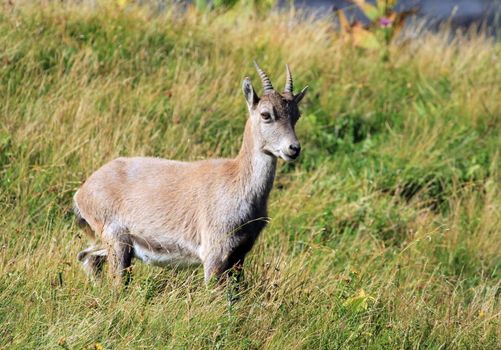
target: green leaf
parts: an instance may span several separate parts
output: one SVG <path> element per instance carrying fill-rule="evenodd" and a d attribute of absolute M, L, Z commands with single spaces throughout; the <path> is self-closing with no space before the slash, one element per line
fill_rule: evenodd
<path fill-rule="evenodd" d="M 397 1 L 395 0 L 377 0 L 377 5 L 378 11 L 382 14 L 384 14 L 385 11 L 392 10 L 395 5 L 396 5 Z"/>
<path fill-rule="evenodd" d="M 362 48 L 369 49 L 377 49 L 381 47 L 381 45 L 377 38 L 375 34 L 364 28 L 360 25 L 356 25 L 352 27 L 352 33 L 353 41 L 354 45 Z"/>
<path fill-rule="evenodd" d="M 375 298 L 367 294 L 366 293 L 363 289 L 360 289 L 357 294 L 347 299 L 343 304 L 343 306 L 349 309 L 354 312 L 361 312 L 367 310 L 369 303 L 375 301 Z"/>

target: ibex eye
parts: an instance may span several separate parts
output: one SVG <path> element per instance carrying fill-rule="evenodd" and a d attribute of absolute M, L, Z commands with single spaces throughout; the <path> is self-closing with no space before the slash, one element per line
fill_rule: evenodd
<path fill-rule="evenodd" d="M 265 112 L 261 113 L 261 115 L 262 119 L 266 121 L 270 121 L 271 120 L 271 116 L 269 112 Z"/>

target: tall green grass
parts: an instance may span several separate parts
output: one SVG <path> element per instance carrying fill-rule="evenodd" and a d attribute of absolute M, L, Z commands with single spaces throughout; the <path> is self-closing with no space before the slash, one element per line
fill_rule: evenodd
<path fill-rule="evenodd" d="M 151 14 L 146 8 L 45 5 L 3 7 L 0 20 L 0 348 L 74 349 L 125 348 L 225 349 L 500 348 L 501 206 L 501 45 L 479 34 L 461 35 L 451 40 L 447 33 L 428 34 L 391 48 L 391 62 L 381 62 L 378 54 L 346 47 L 328 22 L 295 19 L 286 13 L 266 16 L 234 10 L 221 15 L 194 12 Z M 106 280 L 96 286 L 87 281 L 75 257 L 88 244 L 73 222 L 70 198 L 84 179 L 105 162 L 120 155 L 145 155 L 187 160 L 234 156 L 239 148 L 247 111 L 239 85 L 246 74 L 259 86 L 251 60 L 255 59 L 267 70 L 276 87 L 284 84 L 284 62 L 292 65 L 296 86 L 310 84 L 311 90 L 302 106 L 303 116 L 296 128 L 304 150 L 296 164 L 279 164 L 277 178 L 269 204 L 271 221 L 246 262 L 246 286 L 239 301 L 229 307 L 225 291 L 204 287 L 202 269 L 172 270 L 134 264 L 134 281 L 126 292 L 114 291 Z"/>

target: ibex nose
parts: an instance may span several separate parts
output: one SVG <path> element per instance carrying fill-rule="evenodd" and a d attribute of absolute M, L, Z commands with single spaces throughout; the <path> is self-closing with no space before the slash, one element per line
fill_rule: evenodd
<path fill-rule="evenodd" d="M 301 149 L 301 148 L 300 144 L 291 144 L 289 147 L 289 148 L 291 151 L 290 157 L 294 159 L 298 157 L 300 153 Z"/>

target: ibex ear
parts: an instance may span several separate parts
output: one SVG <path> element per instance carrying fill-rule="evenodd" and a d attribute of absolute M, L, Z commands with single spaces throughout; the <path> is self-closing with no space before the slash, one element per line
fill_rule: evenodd
<path fill-rule="evenodd" d="M 256 93 L 251 83 L 250 78 L 246 77 L 243 82 L 242 87 L 243 92 L 249 108 L 256 106 L 259 101 L 259 98 Z"/>
<path fill-rule="evenodd" d="M 300 93 L 294 96 L 294 100 L 298 105 L 301 100 L 302 100 L 306 93 L 309 87 L 310 86 L 305 86 L 301 91 Z"/>

